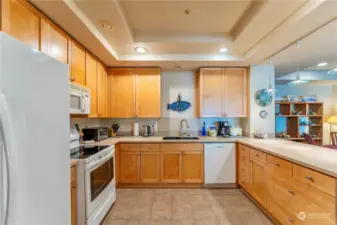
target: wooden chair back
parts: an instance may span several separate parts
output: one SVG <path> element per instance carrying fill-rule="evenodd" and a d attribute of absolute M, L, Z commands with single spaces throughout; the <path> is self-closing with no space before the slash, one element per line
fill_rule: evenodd
<path fill-rule="evenodd" d="M 331 135 L 332 145 L 337 145 L 337 132 L 331 132 Z"/>
<path fill-rule="evenodd" d="M 305 140 L 307 144 L 316 145 L 316 142 L 315 141 L 310 134 L 305 133 L 303 134 L 305 139 Z"/>

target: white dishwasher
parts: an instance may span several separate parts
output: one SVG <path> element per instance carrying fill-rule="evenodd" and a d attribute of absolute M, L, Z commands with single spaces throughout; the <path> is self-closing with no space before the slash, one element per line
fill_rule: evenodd
<path fill-rule="evenodd" d="M 204 145 L 204 166 L 205 184 L 236 184 L 236 152 L 235 143 L 210 143 Z"/>

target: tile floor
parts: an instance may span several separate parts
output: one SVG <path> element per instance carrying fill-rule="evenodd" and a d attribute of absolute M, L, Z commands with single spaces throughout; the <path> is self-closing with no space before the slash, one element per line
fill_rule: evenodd
<path fill-rule="evenodd" d="M 116 202 L 104 220 L 101 225 L 272 225 L 273 223 L 238 189 L 118 189 Z"/>

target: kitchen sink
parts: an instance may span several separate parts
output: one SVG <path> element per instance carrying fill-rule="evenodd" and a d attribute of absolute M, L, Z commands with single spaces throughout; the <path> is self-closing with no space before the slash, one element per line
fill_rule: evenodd
<path fill-rule="evenodd" d="M 164 139 L 162 140 L 197 140 L 200 138 L 198 137 L 190 137 L 174 136 L 167 136 L 162 138 Z"/>

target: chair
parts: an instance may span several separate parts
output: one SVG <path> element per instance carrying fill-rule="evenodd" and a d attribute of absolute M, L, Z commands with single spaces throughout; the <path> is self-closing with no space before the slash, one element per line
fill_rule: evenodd
<path fill-rule="evenodd" d="M 337 132 L 331 132 L 331 133 L 330 136 L 331 134 L 332 145 L 337 145 Z"/>
<path fill-rule="evenodd" d="M 307 144 L 316 145 L 316 142 L 315 141 L 310 134 L 304 133 L 303 133 L 305 140 Z"/>

